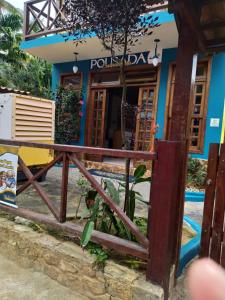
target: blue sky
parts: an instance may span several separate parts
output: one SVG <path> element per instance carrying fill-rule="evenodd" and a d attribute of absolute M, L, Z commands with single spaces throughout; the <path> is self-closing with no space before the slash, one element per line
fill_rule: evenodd
<path fill-rule="evenodd" d="M 26 1 L 20 0 L 7 0 L 8 2 L 12 4 L 16 7 L 22 9 L 24 8 L 24 2 Z"/>

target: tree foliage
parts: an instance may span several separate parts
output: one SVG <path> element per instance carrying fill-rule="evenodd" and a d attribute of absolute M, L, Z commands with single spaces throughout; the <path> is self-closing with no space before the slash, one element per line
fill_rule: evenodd
<path fill-rule="evenodd" d="M 139 37 L 151 34 L 154 27 L 158 26 L 158 17 L 154 18 L 152 14 L 146 14 L 152 1 L 140 0 L 112 0 L 108 1 L 96 0 L 92 0 L 88 1 L 84 0 L 65 0 L 65 11 L 66 19 L 61 19 L 60 24 L 69 34 L 73 36 L 76 43 L 84 42 L 84 36 L 92 36 L 93 32 L 96 34 L 101 41 L 104 47 L 110 51 L 114 55 L 119 52 L 124 55 L 131 50 L 139 41 Z"/>
<path fill-rule="evenodd" d="M 20 16 L 19 15 L 9 14 L 0 14 L 0 59 L 5 62 L 9 63 L 15 66 L 22 66 L 23 63 L 26 59 L 26 55 L 25 53 L 21 51 L 19 46 L 21 41 L 22 41 L 22 34 L 20 30 L 21 30 L 22 26 L 22 20 Z"/>
<path fill-rule="evenodd" d="M 0 13 L 0 85 L 29 92 L 35 96 L 48 98 L 51 97 L 51 65 L 45 61 L 38 58 L 36 58 L 25 53 L 20 49 L 20 44 L 23 38 L 22 35 L 22 18 L 17 14 L 3 13 L 5 14 Z"/>
<path fill-rule="evenodd" d="M 9 13 L 14 14 L 19 14 L 22 18 L 22 12 L 13 5 L 8 2 L 9 1 L 4 0 L 0 0 L 0 13 L 4 12 L 3 11 L 3 10 Z"/>

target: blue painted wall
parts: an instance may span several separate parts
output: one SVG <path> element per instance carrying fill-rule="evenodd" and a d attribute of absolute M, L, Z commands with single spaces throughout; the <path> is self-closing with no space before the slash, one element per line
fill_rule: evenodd
<path fill-rule="evenodd" d="M 223 111 L 225 95 L 225 52 L 220 54 L 214 55 L 212 62 L 212 69 L 208 105 L 208 110 L 206 124 L 206 129 L 204 145 L 204 154 L 194 154 L 191 156 L 198 158 L 207 159 L 209 146 L 210 143 L 218 143 L 220 142 L 222 126 Z M 160 85 L 158 102 L 157 121 L 160 127 L 156 137 L 159 139 L 164 139 L 164 130 L 165 114 L 166 100 L 168 76 L 170 63 L 175 61 L 177 49 L 165 49 L 163 53 L 161 71 Z M 88 75 L 90 68 L 90 60 L 78 62 L 79 69 L 83 74 L 83 98 L 84 102 L 83 109 L 83 116 L 81 120 L 81 136 L 79 145 L 83 145 L 85 138 L 85 129 L 86 111 L 87 97 Z M 73 62 L 65 63 L 55 64 L 53 68 L 52 79 L 52 87 L 54 91 L 59 83 L 61 74 L 66 73 L 72 73 Z M 217 118 L 221 119 L 219 128 L 214 128 L 210 127 L 210 118 Z"/>
<path fill-rule="evenodd" d="M 206 122 L 206 128 L 204 148 L 204 153 L 201 155 L 193 155 L 193 157 L 197 157 L 207 159 L 208 155 L 209 145 L 211 143 L 220 143 L 222 126 L 223 111 L 224 107 L 225 93 L 225 53 L 219 53 L 221 54 L 214 55 L 212 63 L 212 71 L 211 76 L 209 96 L 208 103 L 208 110 Z M 219 128 L 210 127 L 210 118 L 220 118 L 220 124 Z"/>
<path fill-rule="evenodd" d="M 82 73 L 83 78 L 82 83 L 82 98 L 84 103 L 82 109 L 83 116 L 81 118 L 81 124 L 80 141 L 75 145 L 84 145 L 85 141 L 85 129 L 87 101 L 87 95 L 88 79 L 89 73 L 90 61 L 82 61 L 77 63 L 79 69 Z M 67 73 L 71 73 L 74 62 L 68 62 L 70 63 L 65 63 L 57 64 L 53 65 L 52 76 L 52 90 L 55 91 L 59 85 L 60 81 L 60 75 Z"/>
<path fill-rule="evenodd" d="M 223 112 L 225 96 L 225 53 L 221 53 L 213 56 L 209 95 L 208 102 L 208 109 L 206 123 L 206 128 L 204 144 L 204 150 L 203 154 L 192 154 L 191 156 L 195 158 L 208 159 L 208 152 L 210 143 L 220 143 L 221 134 L 222 126 Z M 156 138 L 163 139 L 164 137 L 164 131 L 165 111 L 166 99 L 167 87 L 169 68 L 170 63 L 176 61 L 176 55 L 177 49 L 166 49 L 163 51 L 163 55 L 161 71 L 161 77 L 158 103 L 157 122 L 160 127 Z M 210 127 L 210 118 L 220 118 L 220 124 L 219 128 L 214 128 Z"/>

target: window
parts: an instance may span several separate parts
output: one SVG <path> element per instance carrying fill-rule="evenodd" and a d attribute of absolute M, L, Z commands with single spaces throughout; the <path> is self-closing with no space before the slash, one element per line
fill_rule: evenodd
<path fill-rule="evenodd" d="M 67 75 L 62 75 L 61 78 L 61 83 L 66 89 L 70 89 L 81 92 L 81 85 L 82 81 L 81 78 L 81 74 L 71 74 Z"/>
<path fill-rule="evenodd" d="M 192 104 L 190 108 L 191 112 L 190 142 L 190 151 L 194 153 L 199 153 L 203 152 L 206 119 L 208 99 L 208 92 L 210 76 L 210 61 L 199 62 L 197 69 L 195 86 L 194 87 L 193 99 Z M 167 95 L 167 100 L 166 123 L 165 129 L 166 133 L 166 138 L 168 138 L 169 131 L 172 114 L 172 109 L 173 99 L 175 80 L 176 71 L 176 67 L 173 63 L 170 68 L 170 72 L 169 77 Z"/>
<path fill-rule="evenodd" d="M 116 73 L 112 72 L 105 73 L 101 72 L 97 72 L 93 75 L 92 82 L 92 87 L 101 86 L 112 86 L 119 85 L 120 83 L 119 76 L 119 72 Z"/>

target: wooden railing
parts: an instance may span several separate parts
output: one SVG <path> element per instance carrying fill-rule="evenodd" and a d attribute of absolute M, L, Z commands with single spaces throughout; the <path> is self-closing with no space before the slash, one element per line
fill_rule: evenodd
<path fill-rule="evenodd" d="M 33 0 L 25 2 L 24 13 L 24 38 L 25 40 L 29 39 L 33 39 L 41 36 L 59 32 L 63 30 L 57 26 L 57 22 L 62 18 L 66 18 L 65 17 L 63 12 L 64 6 L 60 0 Z"/>
<path fill-rule="evenodd" d="M 64 0 L 32 0 L 25 2 L 24 13 L 24 40 L 33 39 L 42 36 L 44 36 L 55 33 L 63 31 L 63 28 L 58 27 L 57 22 L 61 19 L 65 19 L 64 10 Z M 149 1 L 150 4 L 154 4 L 148 7 L 147 11 L 151 12 L 152 11 L 157 11 L 167 9 L 168 5 L 168 1 L 151 0 L 153 1 Z"/>
<path fill-rule="evenodd" d="M 61 229 L 80 239 L 84 227 L 67 221 L 67 199 L 68 183 L 69 167 L 69 162 L 73 162 L 78 169 L 86 178 L 94 189 L 99 193 L 103 200 L 126 226 L 135 237 L 139 243 L 135 243 L 124 239 L 97 231 L 94 231 L 91 238 L 93 242 L 100 244 L 111 249 L 143 259 L 147 261 L 147 279 L 163 286 L 166 296 L 168 292 L 170 276 L 176 259 L 176 245 L 174 237 L 176 233 L 177 219 L 174 209 L 177 200 L 177 190 L 180 146 L 178 142 L 159 141 L 157 144 L 157 152 L 153 153 L 145 152 L 129 151 L 60 145 L 52 145 L 23 142 L 8 140 L 0 140 L 0 145 L 24 146 L 34 148 L 41 148 L 54 150 L 55 154 L 55 158 L 41 170 L 37 174 L 33 175 L 20 156 L 19 159 L 19 166 L 26 176 L 27 180 L 24 184 L 17 189 L 17 196 L 25 191 L 28 187 L 32 185 L 52 213 L 54 218 L 27 209 L 19 208 L 15 209 L 4 205 L 0 205 L 1 210 L 23 217 L 36 222 L 44 223 L 58 229 Z M 135 224 L 131 221 L 120 207 L 115 204 L 98 182 L 85 167 L 82 161 L 78 158 L 79 154 L 97 154 L 110 157 L 125 158 L 148 161 L 153 161 L 152 180 L 151 185 L 148 218 L 148 232 L 147 237 L 143 235 Z M 60 205 L 56 206 L 50 199 L 37 180 L 57 163 L 62 162 L 62 174 L 61 197 Z"/>

